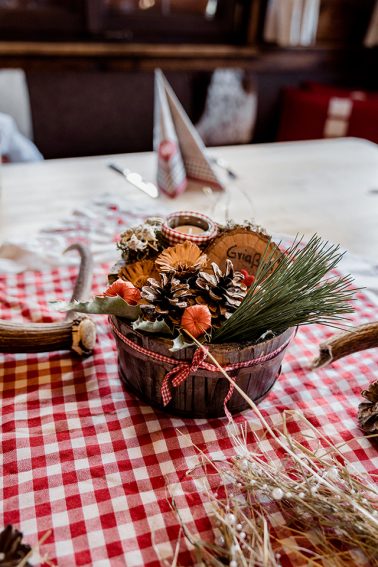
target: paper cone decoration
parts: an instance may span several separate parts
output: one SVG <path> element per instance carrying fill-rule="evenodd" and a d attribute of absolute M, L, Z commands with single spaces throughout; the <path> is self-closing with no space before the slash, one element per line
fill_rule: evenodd
<path fill-rule="evenodd" d="M 222 184 L 214 172 L 210 163 L 205 154 L 206 149 L 201 139 L 171 87 L 160 70 L 155 70 L 154 131 L 154 149 L 158 155 L 157 183 L 160 190 L 172 197 L 179 195 L 186 189 L 188 180 L 193 180 L 215 188 L 223 188 Z"/>

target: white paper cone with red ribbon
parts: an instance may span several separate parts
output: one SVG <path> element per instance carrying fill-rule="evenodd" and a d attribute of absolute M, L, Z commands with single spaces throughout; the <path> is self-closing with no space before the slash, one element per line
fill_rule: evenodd
<path fill-rule="evenodd" d="M 163 74 L 160 70 L 155 70 L 154 128 L 154 149 L 158 154 L 157 182 L 159 189 L 173 198 L 183 192 L 186 188 L 188 180 L 193 180 L 212 187 L 222 189 L 223 185 L 215 173 L 205 153 L 206 149 L 204 144 L 196 130 Z"/>

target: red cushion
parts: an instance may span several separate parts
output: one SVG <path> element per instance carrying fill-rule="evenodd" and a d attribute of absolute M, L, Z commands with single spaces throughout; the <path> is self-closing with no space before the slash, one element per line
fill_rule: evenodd
<path fill-rule="evenodd" d="M 288 141 L 324 138 L 324 130 L 328 115 L 328 108 L 330 100 L 335 97 L 328 94 L 312 92 L 294 88 L 285 88 L 283 95 L 283 105 L 277 141 Z M 378 98 L 363 100 L 354 100 L 345 135 L 364 138 L 378 143 Z M 341 99 L 350 97 L 337 97 Z"/>
<path fill-rule="evenodd" d="M 330 96 L 345 97 L 361 100 L 370 99 L 378 99 L 378 93 L 357 88 L 353 89 L 344 88 L 340 87 L 336 87 L 332 85 L 327 84 L 319 83 L 315 81 L 307 81 L 303 83 L 303 88 L 314 93 L 330 95 Z"/>
<path fill-rule="evenodd" d="M 376 143 L 378 143 L 378 97 L 376 100 L 354 101 L 351 115 L 349 121 L 348 133 L 347 135 L 366 139 Z"/>
<path fill-rule="evenodd" d="M 314 93 L 306 92 L 300 89 L 292 88 L 285 88 L 283 94 L 283 103 L 279 130 L 278 135 L 278 141 L 298 140 L 323 138 L 324 125 L 327 118 L 328 101 L 328 97 Z"/>

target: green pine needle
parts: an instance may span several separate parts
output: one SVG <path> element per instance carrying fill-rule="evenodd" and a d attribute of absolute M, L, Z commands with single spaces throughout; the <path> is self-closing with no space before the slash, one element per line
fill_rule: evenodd
<path fill-rule="evenodd" d="M 321 240 L 320 236 L 314 235 L 306 245 L 302 247 L 301 240 L 296 240 L 290 248 L 280 255 L 275 251 L 268 252 L 269 242 L 258 269 L 254 281 L 241 305 L 214 335 L 213 342 L 219 343 L 232 342 L 252 342 L 258 340 L 264 332 L 270 330 L 276 334 L 282 333 L 288 328 L 311 323 L 319 323 L 336 326 L 339 321 L 345 320 L 344 314 L 354 312 L 350 302 L 353 298 L 355 289 L 351 288 L 352 276 L 336 277 L 325 277 L 329 272 L 336 267 L 343 255 L 339 250 L 339 246 L 335 246 Z"/>

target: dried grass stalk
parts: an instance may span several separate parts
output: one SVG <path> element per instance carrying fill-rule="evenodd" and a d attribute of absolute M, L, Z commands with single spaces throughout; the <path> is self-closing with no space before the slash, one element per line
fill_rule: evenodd
<path fill-rule="evenodd" d="M 283 413 L 282 428 L 275 427 L 266 420 L 258 408 L 221 368 L 210 353 L 211 360 L 249 403 L 264 430 L 260 436 L 250 424 L 239 426 L 233 422 L 229 425 L 234 447 L 234 457 L 224 461 L 213 461 L 199 449 L 199 465 L 187 473 L 202 479 L 214 524 L 214 542 L 204 541 L 192 532 L 181 522 L 185 536 L 194 548 L 201 565 L 216 567 L 227 565 L 231 567 L 274 567 L 288 564 L 301 565 L 343 567 L 353 565 L 378 565 L 378 490 L 375 480 L 367 475 L 362 475 L 344 460 L 340 447 L 332 443 L 298 411 L 287 411 Z M 310 431 L 310 437 L 297 438 L 289 432 L 289 422 L 295 420 L 297 431 Z M 279 462 L 271 461 L 269 453 L 273 449 L 281 455 Z M 270 441 L 268 450 L 262 440 Z M 258 450 L 250 449 L 253 441 Z M 175 508 L 175 498 L 171 500 Z"/>

